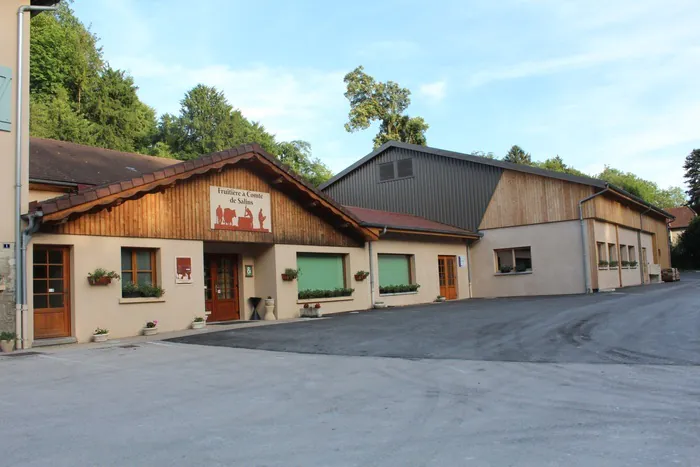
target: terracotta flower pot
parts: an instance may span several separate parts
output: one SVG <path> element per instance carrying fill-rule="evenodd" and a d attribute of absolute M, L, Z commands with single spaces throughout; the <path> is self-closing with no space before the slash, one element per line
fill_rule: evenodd
<path fill-rule="evenodd" d="M 90 285 L 97 286 L 104 286 L 109 285 L 112 281 L 111 277 L 104 276 L 99 278 L 88 277 L 88 281 Z"/>
<path fill-rule="evenodd" d="M 361 274 L 356 274 L 354 277 L 356 281 L 362 281 L 366 279 L 367 275 Z"/>

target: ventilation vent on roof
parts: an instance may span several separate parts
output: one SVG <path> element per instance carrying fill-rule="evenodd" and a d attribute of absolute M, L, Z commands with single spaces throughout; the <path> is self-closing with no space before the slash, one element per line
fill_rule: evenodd
<path fill-rule="evenodd" d="M 379 167 L 379 177 L 380 181 L 386 181 L 395 179 L 394 165 L 393 161 L 388 163 L 380 164 Z"/>
<path fill-rule="evenodd" d="M 397 161 L 397 178 L 413 177 L 413 171 L 412 158 L 402 159 Z"/>

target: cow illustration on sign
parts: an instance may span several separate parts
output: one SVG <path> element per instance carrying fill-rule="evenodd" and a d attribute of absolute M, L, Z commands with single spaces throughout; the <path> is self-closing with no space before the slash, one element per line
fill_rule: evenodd
<path fill-rule="evenodd" d="M 246 190 L 211 186 L 210 191 L 211 228 L 215 230 L 236 230 L 271 233 L 271 225 L 264 225 L 270 214 L 270 194 Z M 254 211 L 257 211 L 258 226 L 255 225 Z"/>

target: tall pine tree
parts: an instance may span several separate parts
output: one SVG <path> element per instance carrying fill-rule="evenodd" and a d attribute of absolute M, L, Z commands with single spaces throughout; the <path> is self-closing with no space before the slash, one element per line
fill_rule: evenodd
<path fill-rule="evenodd" d="M 686 192 L 689 198 L 688 205 L 697 212 L 699 212 L 700 206 L 700 149 L 693 149 L 686 158 L 684 165 L 685 173 L 685 178 L 689 188 Z"/>

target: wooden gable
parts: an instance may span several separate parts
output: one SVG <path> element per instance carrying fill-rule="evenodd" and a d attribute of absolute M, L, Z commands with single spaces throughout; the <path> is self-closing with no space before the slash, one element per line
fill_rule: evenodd
<path fill-rule="evenodd" d="M 81 235 L 113 236 L 255 243 L 273 243 L 336 246 L 361 246 L 364 242 L 350 224 L 336 215 L 332 215 L 308 194 L 304 194 L 282 177 L 262 170 L 251 162 L 242 162 L 188 178 L 137 198 L 124 200 L 92 212 L 82 213 L 63 222 L 43 225 L 42 230 L 53 233 Z M 215 230 L 211 229 L 210 190 L 211 186 L 270 193 L 272 233 L 235 230 Z"/>

